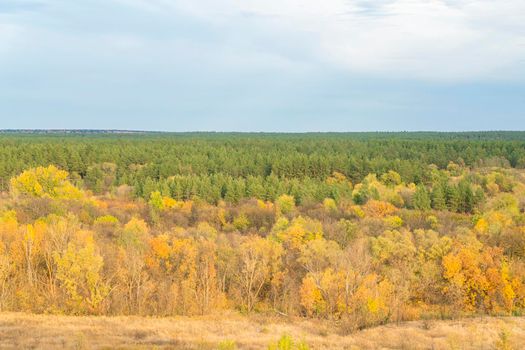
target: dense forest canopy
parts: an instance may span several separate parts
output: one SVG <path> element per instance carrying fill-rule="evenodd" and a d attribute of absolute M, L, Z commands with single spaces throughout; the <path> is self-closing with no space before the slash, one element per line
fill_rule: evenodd
<path fill-rule="evenodd" d="M 5 132 L 0 134 L 0 188 L 7 191 L 9 178 L 28 168 L 53 164 L 65 170 L 82 181 L 82 186 L 99 193 L 111 186 L 127 184 L 134 187 L 134 194 L 147 199 L 154 188 L 159 190 L 170 177 L 177 176 L 178 184 L 171 187 L 188 185 L 192 180 L 207 183 L 212 182 L 214 187 L 220 187 L 220 197 L 223 198 L 234 180 L 263 182 L 271 176 L 271 181 L 280 183 L 291 192 L 290 179 L 317 186 L 335 171 L 342 174 L 355 183 L 361 182 L 369 173 L 382 174 L 390 170 L 398 172 L 406 183 L 426 184 L 431 180 L 429 164 L 444 169 L 452 162 L 461 166 L 474 167 L 495 166 L 525 168 L 525 132 L 477 132 L 455 133 L 410 132 L 396 133 L 317 133 L 295 134 L 239 133 L 99 133 L 94 132 L 76 133 L 48 132 Z M 217 201 L 219 197 L 201 194 L 206 200 Z M 276 193 L 266 193 L 267 199 L 275 199 Z M 239 194 L 244 197 L 250 194 Z"/>
<path fill-rule="evenodd" d="M 0 172 L 3 192 L 0 198 L 0 310 L 77 314 L 183 315 L 208 314 L 226 309 L 337 320 L 342 332 L 393 321 L 481 314 L 521 315 L 525 309 L 525 132 L 469 133 L 340 133 L 327 134 L 143 133 L 16 133 L 0 134 Z"/>

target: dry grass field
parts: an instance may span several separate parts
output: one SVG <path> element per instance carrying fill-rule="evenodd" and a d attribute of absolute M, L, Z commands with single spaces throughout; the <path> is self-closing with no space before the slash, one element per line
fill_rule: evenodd
<path fill-rule="evenodd" d="M 220 316 L 160 318 L 122 317 L 82 317 L 39 315 L 33 315 L 18 313 L 2 313 L 0 317 L 0 349 L 53 349 L 57 348 L 76 349 L 220 349 L 220 343 L 226 340 L 235 342 L 237 349 L 266 349 L 269 343 L 275 342 L 281 335 L 287 334 L 298 340 L 306 341 L 311 349 L 522 349 L 525 345 L 525 318 L 477 318 L 449 321 L 418 321 L 382 326 L 361 331 L 345 336 L 340 334 L 338 326 L 330 323 L 297 319 L 269 318 L 256 317 L 250 318 L 234 314 Z"/>

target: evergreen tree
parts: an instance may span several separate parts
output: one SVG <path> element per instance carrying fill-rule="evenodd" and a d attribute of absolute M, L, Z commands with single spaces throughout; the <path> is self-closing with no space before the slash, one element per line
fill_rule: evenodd
<path fill-rule="evenodd" d="M 437 210 L 445 210 L 447 209 L 446 196 L 443 186 L 439 184 L 439 185 L 435 186 L 432 192 L 432 207 Z"/>
<path fill-rule="evenodd" d="M 424 186 L 420 185 L 419 186 L 418 185 L 414 194 L 413 203 L 415 209 L 422 210 L 429 210 L 431 207 L 431 200 L 429 194 L 427 190 Z"/>
<path fill-rule="evenodd" d="M 446 192 L 447 204 L 448 209 L 453 212 L 457 212 L 459 210 L 461 201 L 461 195 L 457 187 L 455 186 L 447 186 Z"/>

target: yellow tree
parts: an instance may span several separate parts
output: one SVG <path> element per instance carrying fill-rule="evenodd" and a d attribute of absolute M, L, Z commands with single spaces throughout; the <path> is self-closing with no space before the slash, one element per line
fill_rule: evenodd
<path fill-rule="evenodd" d="M 125 226 L 120 235 L 118 242 L 118 254 L 116 272 L 118 291 L 125 303 L 126 311 L 131 314 L 142 314 L 145 301 L 151 292 L 152 286 L 149 280 L 149 276 L 146 270 L 146 263 L 145 259 L 147 244 L 149 237 L 149 227 L 142 219 L 132 218 Z"/>
<path fill-rule="evenodd" d="M 342 273 L 344 284 L 344 312 L 349 313 L 352 308 L 352 301 L 356 292 L 360 285 L 362 285 L 364 278 L 371 272 L 372 266 L 371 258 L 369 252 L 369 248 L 366 239 L 360 239 L 355 241 L 342 252 L 337 262 L 338 268 Z"/>
<path fill-rule="evenodd" d="M 278 220 L 273 229 L 271 237 L 279 242 L 282 242 L 287 249 L 299 250 L 306 242 L 323 237 L 323 232 L 322 225 L 319 221 L 309 218 L 298 217 L 293 219 L 291 223 L 285 218 Z"/>
<path fill-rule="evenodd" d="M 175 302 L 174 306 L 178 313 L 185 314 L 197 313 L 197 302 L 195 293 L 197 288 L 197 271 L 196 266 L 197 248 L 194 239 L 178 238 L 173 238 L 171 246 L 171 252 L 169 260 L 169 264 L 171 267 L 172 284 L 171 288 L 172 296 Z"/>
<path fill-rule="evenodd" d="M 296 217 L 291 222 L 282 216 L 275 224 L 269 238 L 281 244 L 284 248 L 283 257 L 283 269 L 284 273 L 281 276 L 280 290 L 278 293 L 281 304 L 280 308 L 288 312 L 293 312 L 300 307 L 300 298 L 296 291 L 300 288 L 305 272 L 304 268 L 298 260 L 301 254 L 301 249 L 306 243 L 323 237 L 323 228 L 321 222 L 307 217 Z"/>
<path fill-rule="evenodd" d="M 150 241 L 150 248 L 146 260 L 147 264 L 155 278 L 160 281 L 157 286 L 157 291 L 156 295 L 158 308 L 162 308 L 165 313 L 170 314 L 192 314 L 198 312 L 197 307 L 196 288 L 197 290 L 197 271 L 196 267 L 197 247 L 194 240 L 190 238 L 171 237 L 167 234 L 163 234 L 152 238 Z"/>
<path fill-rule="evenodd" d="M 8 245 L 17 239 L 18 233 L 18 224 L 17 215 L 14 210 L 10 210 L 3 213 L 0 217 L 0 239 L 4 244 Z"/>
<path fill-rule="evenodd" d="M 28 286 L 31 288 L 36 285 L 38 274 L 38 270 L 37 268 L 41 251 L 42 242 L 45 225 L 43 222 L 39 221 L 34 224 L 29 224 L 24 227 L 20 227 L 18 238 L 11 244 L 11 254 L 16 265 L 25 275 L 25 280 Z"/>
<path fill-rule="evenodd" d="M 382 275 L 387 276 L 389 280 L 396 285 L 394 296 L 391 306 L 395 314 L 394 318 L 398 320 L 404 320 L 408 310 L 409 302 L 414 291 L 413 287 L 417 279 L 414 273 L 417 263 L 416 255 L 417 251 L 414 242 L 412 232 L 402 228 L 402 230 L 386 231 L 376 238 L 370 238 L 371 244 L 371 250 L 377 264 L 379 264 Z"/>
<path fill-rule="evenodd" d="M 19 230 L 18 225 L 18 221 L 16 217 L 16 212 L 11 210 L 3 213 L 0 216 L 0 310 L 5 309 L 9 292 L 11 285 L 10 281 L 15 269 L 15 263 L 13 260 L 12 254 L 10 254 L 10 248 L 13 243 L 17 241 L 19 237 L 18 232 Z"/>
<path fill-rule="evenodd" d="M 299 261 L 308 273 L 303 281 L 302 292 L 305 288 L 312 289 L 309 285 L 313 282 L 317 290 L 321 294 L 324 308 L 313 304 L 318 311 L 323 311 L 328 315 L 337 311 L 340 298 L 344 289 L 342 283 L 343 279 L 339 271 L 336 271 L 334 268 L 341 253 L 340 249 L 336 242 L 326 240 L 321 238 L 309 241 L 302 247 Z M 305 300 L 306 293 L 303 292 L 302 304 L 312 304 L 311 300 Z M 316 292 L 309 296 L 319 300 Z"/>
<path fill-rule="evenodd" d="M 463 246 L 458 252 L 446 255 L 443 259 L 443 276 L 447 282 L 444 288 L 444 292 L 460 305 L 464 311 L 470 312 L 478 310 L 493 312 L 513 312 L 517 291 L 520 286 L 520 279 L 511 277 L 507 259 L 503 256 L 501 248 L 487 247 L 480 251 Z"/>
<path fill-rule="evenodd" d="M 127 314 L 143 314 L 147 298 L 151 295 L 154 284 L 150 279 L 146 269 L 146 265 L 143 252 L 142 250 L 135 247 L 126 247 L 120 246 L 118 249 L 116 273 L 116 285 L 119 296 L 124 303 Z"/>
<path fill-rule="evenodd" d="M 240 245 L 238 251 L 238 266 L 235 275 L 235 280 L 239 288 L 243 308 L 249 312 L 253 311 L 259 299 L 262 290 L 265 284 L 270 284 L 273 278 L 279 270 L 281 263 L 280 259 L 283 252 L 282 246 L 274 241 L 256 236 L 248 236 Z"/>
<path fill-rule="evenodd" d="M 198 310 L 201 315 L 209 312 L 213 308 L 219 307 L 224 298 L 218 287 L 217 274 L 217 245 L 214 241 L 206 239 L 197 240 L 197 254 L 195 263 L 196 267 L 196 286 L 195 290 L 197 302 Z"/>
<path fill-rule="evenodd" d="M 110 291 L 109 286 L 102 278 L 101 273 L 104 263 L 104 258 L 97 253 L 94 241 L 90 232 L 80 232 L 79 235 L 83 236 L 79 242 L 70 243 L 64 251 L 55 253 L 54 258 L 57 268 L 57 277 L 67 297 L 66 303 L 73 312 L 78 313 L 99 313 L 101 304 L 105 299 Z"/>
<path fill-rule="evenodd" d="M 64 199 L 80 199 L 83 193 L 68 181 L 68 172 L 61 170 L 52 165 L 47 167 L 39 167 L 25 171 L 10 181 L 12 195 L 16 197 L 22 195 L 34 197 L 46 197 Z"/>
<path fill-rule="evenodd" d="M 295 208 L 295 200 L 293 196 L 287 195 L 280 195 L 282 196 L 278 197 L 275 204 L 278 214 L 287 214 L 292 212 Z"/>
<path fill-rule="evenodd" d="M 13 265 L 4 245 L 0 241 L 0 311 L 3 311 L 6 307 L 7 298 L 9 290 L 10 285 L 10 281 L 13 269 Z"/>
<path fill-rule="evenodd" d="M 54 302 L 57 296 L 57 268 L 54 256 L 56 252 L 61 252 L 65 250 L 70 242 L 75 239 L 76 233 L 80 231 L 80 224 L 78 220 L 74 215 L 71 214 L 64 217 L 53 215 L 47 217 L 39 221 L 45 222 L 45 228 L 41 245 L 43 264 L 45 269 L 44 290 L 47 290 L 47 296 L 50 301 Z"/>
<path fill-rule="evenodd" d="M 392 313 L 391 309 L 391 305 L 394 294 L 394 285 L 388 279 L 380 277 L 377 273 L 370 273 L 364 277 L 362 282 L 358 287 L 352 299 L 350 317 L 354 319 L 354 323 L 359 327 L 375 325 L 387 321 Z"/>

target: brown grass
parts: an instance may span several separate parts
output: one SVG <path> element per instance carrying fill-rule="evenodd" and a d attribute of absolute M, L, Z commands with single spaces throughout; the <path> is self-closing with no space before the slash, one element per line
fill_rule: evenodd
<path fill-rule="evenodd" d="M 0 349 L 53 349 L 57 348 L 80 349 L 216 349 L 219 342 L 226 340 L 234 340 L 239 349 L 264 349 L 283 334 L 290 334 L 294 339 L 306 341 L 312 349 L 496 349 L 500 346 L 504 331 L 511 349 L 522 349 L 525 343 L 525 318 L 476 318 L 451 321 L 417 321 L 383 326 L 360 331 L 347 336 L 340 335 L 336 324 L 330 322 L 309 320 L 259 317 L 247 317 L 231 313 L 220 315 L 200 317 L 151 318 L 133 317 L 82 317 L 43 315 L 32 315 L 20 313 L 1 313 L 0 318 Z"/>

